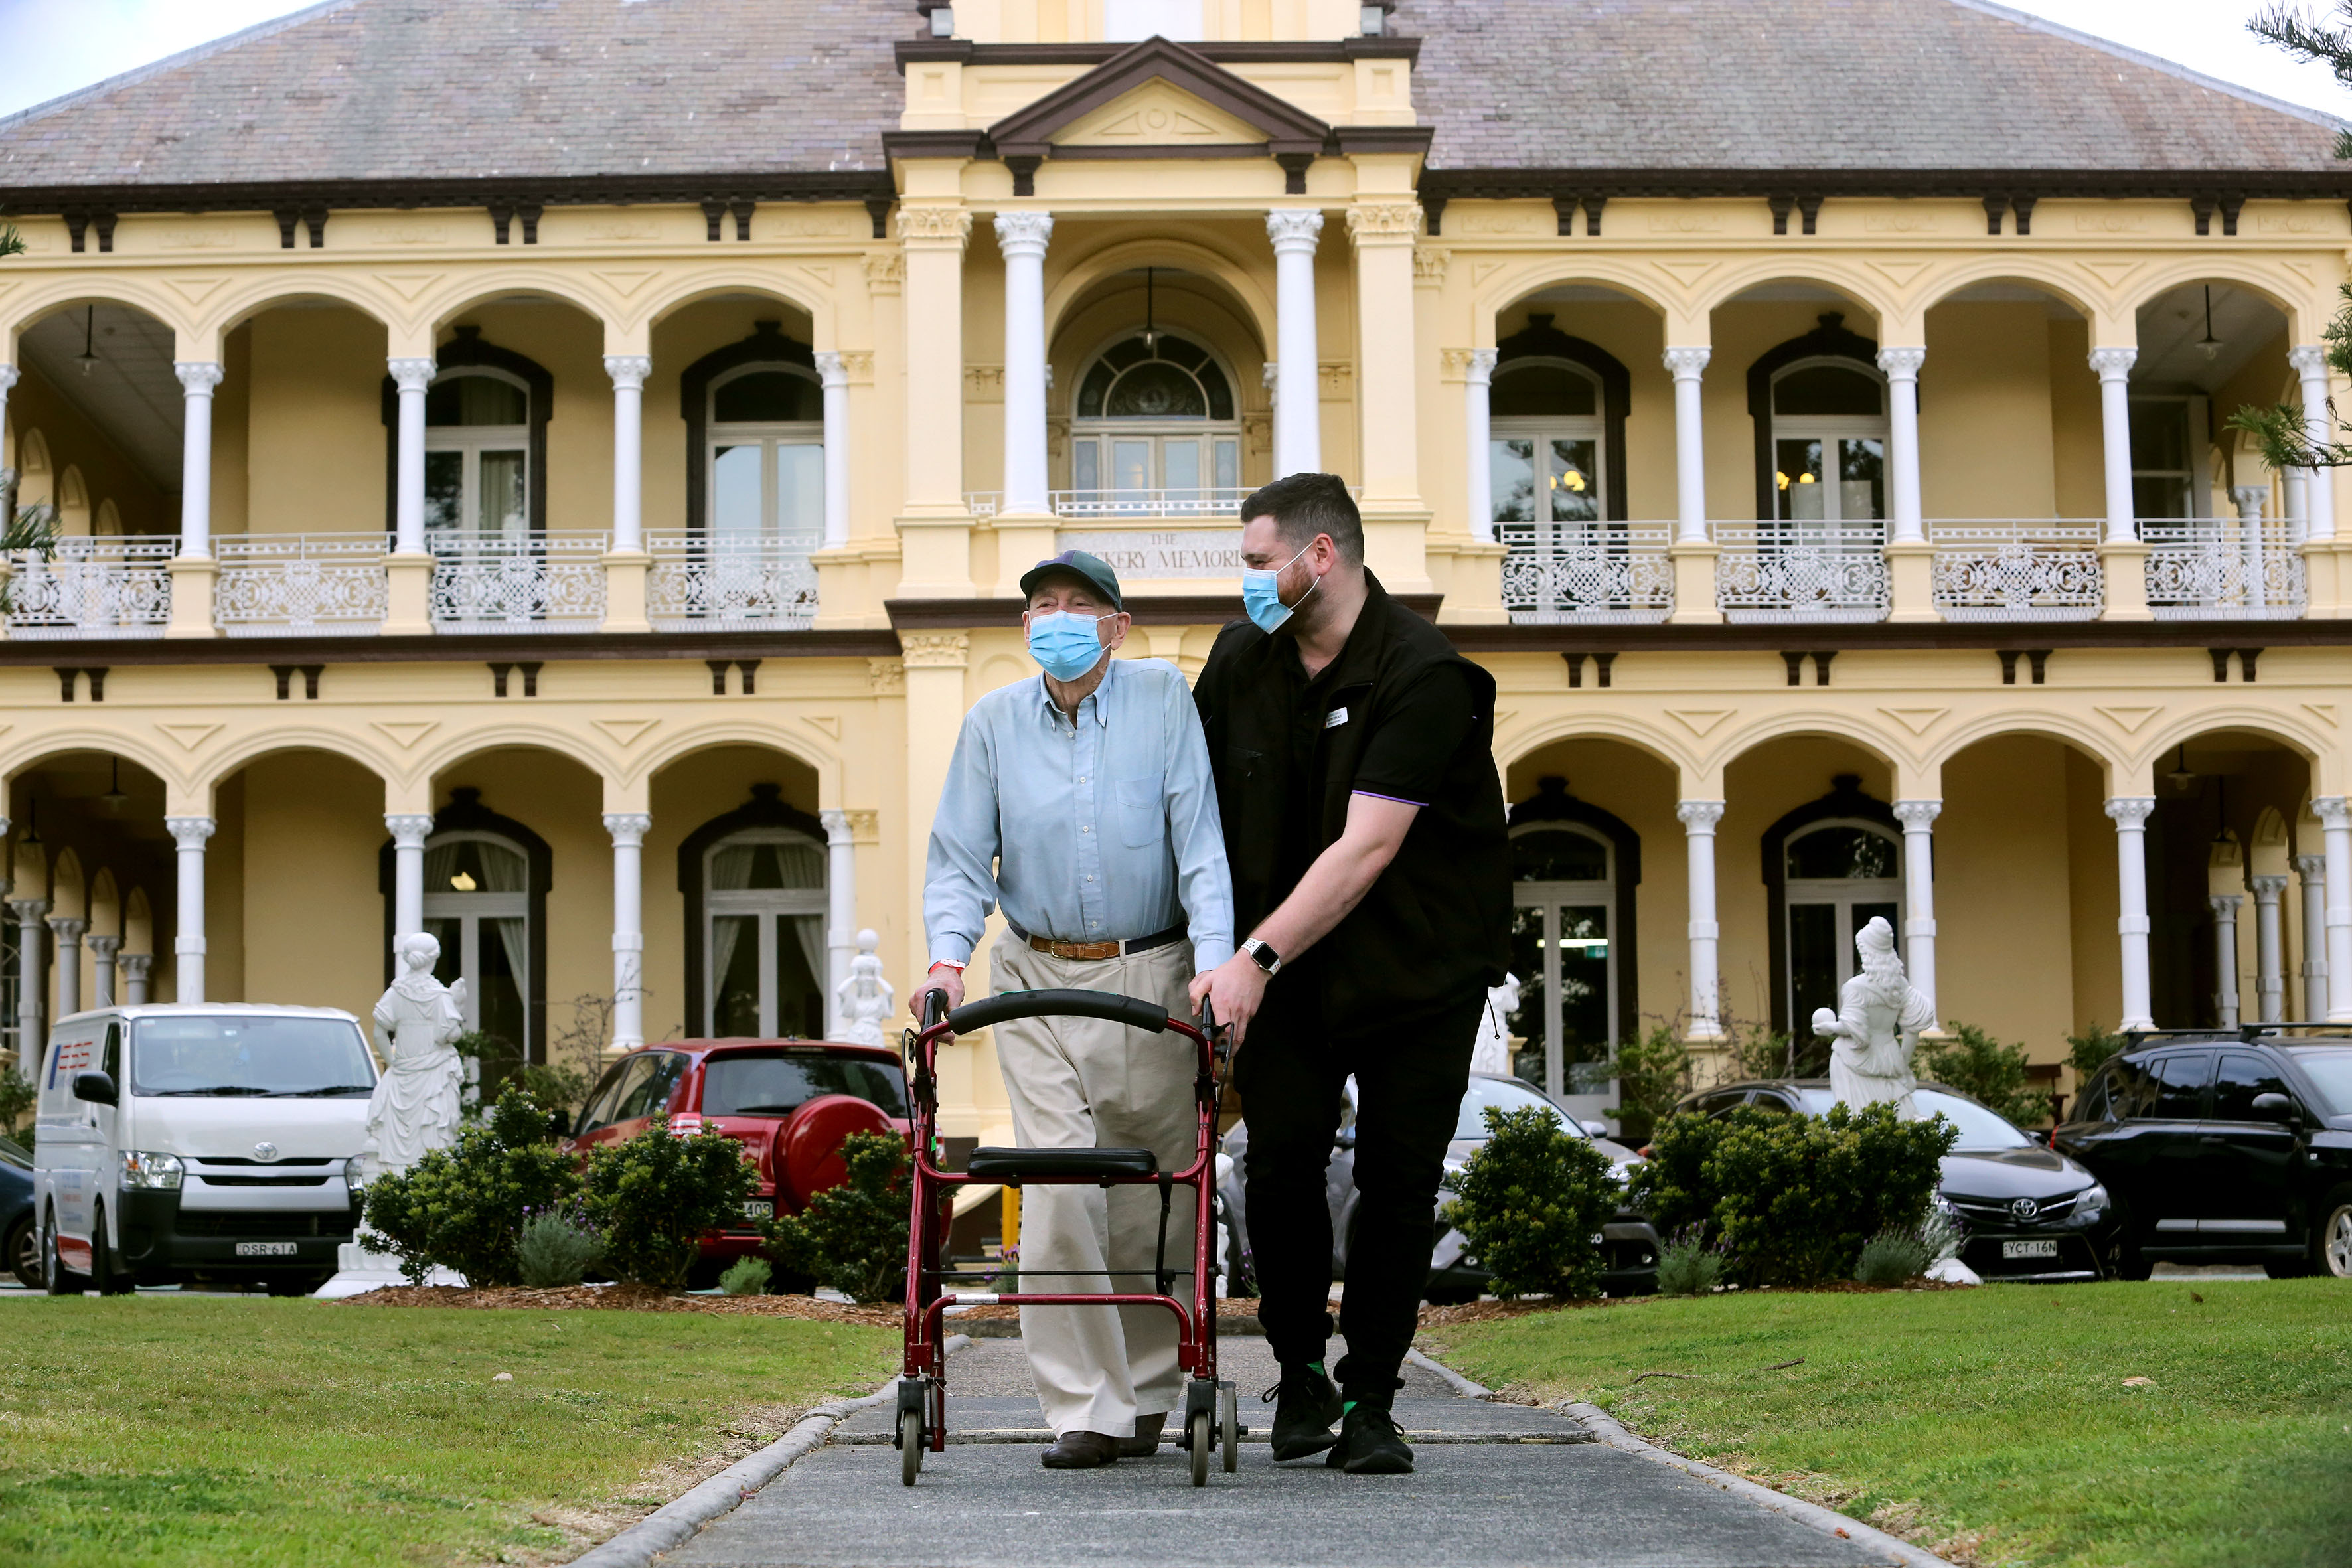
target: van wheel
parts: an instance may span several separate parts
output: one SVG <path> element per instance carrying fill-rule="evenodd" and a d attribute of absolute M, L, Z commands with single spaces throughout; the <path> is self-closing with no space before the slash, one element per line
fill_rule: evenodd
<path fill-rule="evenodd" d="M 96 1208 L 93 1232 L 91 1285 L 105 1296 L 116 1296 L 132 1293 L 135 1289 L 135 1278 L 118 1276 L 113 1267 L 110 1247 L 107 1238 L 105 1212 L 101 1204 Z"/>
<path fill-rule="evenodd" d="M 43 1228 L 43 1275 L 46 1292 L 52 1297 L 78 1295 L 83 1288 L 80 1276 L 68 1271 L 62 1263 L 58 1246 L 56 1215 L 53 1207 L 48 1210 Z"/>

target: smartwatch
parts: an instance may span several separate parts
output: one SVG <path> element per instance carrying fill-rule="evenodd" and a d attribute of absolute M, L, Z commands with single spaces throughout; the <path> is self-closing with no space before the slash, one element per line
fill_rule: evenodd
<path fill-rule="evenodd" d="M 1248 955 L 1269 978 L 1279 972 L 1284 963 L 1277 953 L 1264 942 L 1254 937 L 1241 943 L 1241 951 Z"/>

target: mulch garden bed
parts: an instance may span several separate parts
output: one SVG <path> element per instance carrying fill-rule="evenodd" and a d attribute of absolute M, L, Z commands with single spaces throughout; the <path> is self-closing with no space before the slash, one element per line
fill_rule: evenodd
<path fill-rule="evenodd" d="M 712 1296 L 673 1293 L 645 1286 L 614 1284 L 548 1289 L 406 1286 L 384 1288 L 343 1299 L 339 1305 L 475 1309 L 593 1310 L 698 1313 L 732 1316 L 762 1316 L 892 1327 L 902 1321 L 902 1309 L 892 1305 L 861 1306 L 793 1295 Z"/>

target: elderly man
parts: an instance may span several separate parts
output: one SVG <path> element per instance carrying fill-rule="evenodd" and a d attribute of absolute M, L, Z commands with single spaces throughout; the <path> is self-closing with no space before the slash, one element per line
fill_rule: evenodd
<path fill-rule="evenodd" d="M 1327 1463 L 1356 1475 L 1410 1472 L 1413 1458 L 1391 1413 L 1431 1260 L 1435 1200 L 1489 990 L 1504 981 L 1512 901 L 1502 788 L 1491 752 L 1496 682 L 1426 620 L 1389 596 L 1365 565 L 1361 519 L 1341 479 L 1299 473 L 1258 489 L 1243 504 L 1243 598 L 1249 619 L 1223 628 L 1199 679 L 1198 697 L 1216 767 L 1244 951 L 1192 984 L 1244 1039 L 1234 1070 L 1251 1134 L 1244 1162 L 1246 1214 L 1262 1299 L 1259 1313 L 1282 1373 L 1270 1446 L 1276 1461 L 1329 1451 Z M 1360 1196 L 1340 1321 L 1349 1353 L 1328 1375 L 1324 1365 L 1332 1241 L 1325 1174 L 1349 1076 L 1358 1083 L 1354 1179 Z"/>
<path fill-rule="evenodd" d="M 911 1001 L 918 1016 L 931 989 L 961 1005 L 963 972 L 992 905 L 1002 904 L 1007 929 L 990 950 L 991 975 L 999 991 L 1085 988 L 1137 997 L 1188 1016 L 1187 984 L 1233 954 L 1230 875 L 1202 728 L 1181 672 L 1161 659 L 1114 659 L 1129 628 L 1115 572 L 1097 556 L 1073 550 L 1039 563 L 1021 578 L 1028 647 L 1044 675 L 988 693 L 967 714 L 942 791 L 929 849 L 924 915 L 932 970 Z M 998 1024 L 994 1038 L 1019 1144 L 1029 1148 L 1150 1147 L 1164 1171 L 1189 1165 L 1194 1152 L 1193 1049 L 1182 1037 L 1086 1018 L 1036 1018 Z M 1040 1400 L 1056 1437 L 1042 1458 L 1047 1468 L 1087 1468 L 1151 1453 L 1181 1391 L 1175 1321 L 1159 1308 L 1023 1307 L 1022 1329 Z M 1050 1291 L 1148 1289 L 1161 1222 L 1157 1192 L 1139 1186 L 1035 1185 L 1026 1192 L 1019 1265 Z M 1189 1210 L 1169 1223 L 1168 1258 L 1192 1256 Z"/>

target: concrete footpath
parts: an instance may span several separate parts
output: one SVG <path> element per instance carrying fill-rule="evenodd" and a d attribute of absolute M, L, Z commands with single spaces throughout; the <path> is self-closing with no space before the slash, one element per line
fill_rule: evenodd
<path fill-rule="evenodd" d="M 1019 1342 L 982 1339 L 949 1360 L 949 1447 L 928 1457 L 917 1487 L 902 1487 L 887 1405 L 858 1413 L 835 1429 L 832 1438 L 659 1563 L 730 1568 L 813 1568 L 887 1563 L 898 1568 L 1084 1568 L 1120 1563 L 1248 1568 L 1285 1565 L 1610 1565 L 1613 1568 L 1830 1568 L 1895 1562 L 1885 1552 L 1822 1532 L 1681 1472 L 1594 1441 L 1585 1426 L 1561 1413 L 1461 1397 L 1432 1372 L 1410 1367 L 1396 1414 L 1417 1450 L 1414 1475 L 1352 1478 L 1316 1458 L 1276 1466 L 1265 1439 L 1272 1411 L 1256 1397 L 1276 1376 L 1263 1339 L 1232 1339 L 1220 1344 L 1223 1376 L 1237 1384 L 1247 1426 L 1236 1475 L 1213 1465 L 1206 1489 L 1191 1487 L 1187 1456 L 1164 1442 L 1158 1455 L 1091 1472 L 1046 1472 L 1037 1458 L 1046 1440 Z"/>

